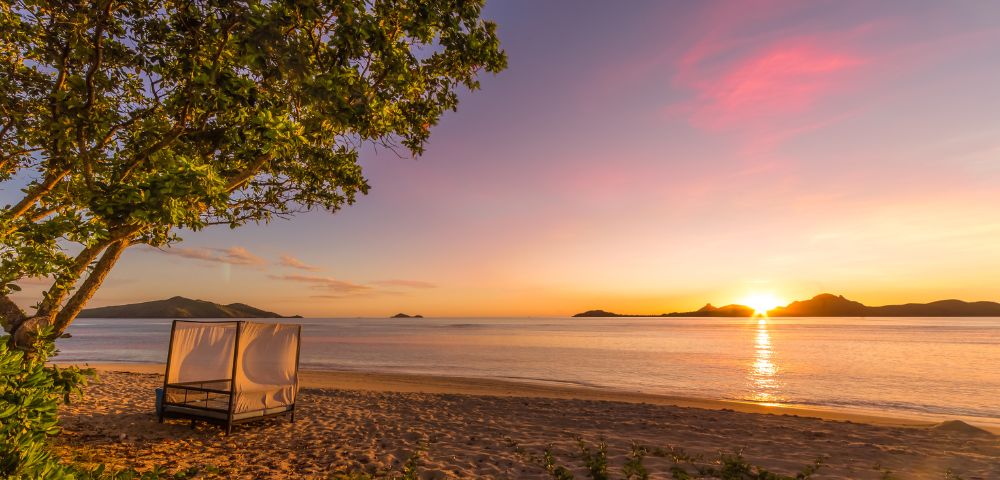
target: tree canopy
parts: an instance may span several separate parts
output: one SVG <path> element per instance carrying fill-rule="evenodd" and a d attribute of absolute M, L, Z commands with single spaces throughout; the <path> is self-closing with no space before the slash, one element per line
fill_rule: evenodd
<path fill-rule="evenodd" d="M 458 90 L 478 88 L 477 74 L 504 70 L 507 64 L 492 22 L 481 19 L 483 0 L 123 0 L 65 1 L 10 1 L 0 4 L 0 181 L 7 185 L 25 185 L 21 199 L 0 213 L 0 321 L 19 347 L 29 346 L 39 330 L 61 334 L 93 295 L 125 249 L 136 244 L 162 246 L 176 240 L 177 229 L 198 230 L 211 225 L 237 227 L 320 207 L 333 213 L 370 190 L 358 163 L 358 147 L 370 143 L 419 155 L 439 117 L 458 106 Z M 52 280 L 30 315 L 8 298 L 22 280 L 34 277 Z"/>

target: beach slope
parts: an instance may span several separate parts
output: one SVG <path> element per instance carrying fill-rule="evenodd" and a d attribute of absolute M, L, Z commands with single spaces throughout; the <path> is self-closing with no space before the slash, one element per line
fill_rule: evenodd
<path fill-rule="evenodd" d="M 359 471 L 372 473 L 399 472 L 416 452 L 421 478 L 550 478 L 543 465 L 543 452 L 550 447 L 556 462 L 586 479 L 580 452 L 580 439 L 593 450 L 602 439 L 607 443 L 610 468 L 617 478 L 635 443 L 649 449 L 644 465 L 659 478 L 666 478 L 678 459 L 692 457 L 709 466 L 723 453 L 742 451 L 747 461 L 790 476 L 823 457 L 822 478 L 881 478 L 887 470 L 900 478 L 943 479 L 949 470 L 965 478 L 1000 478 L 1000 440 L 992 434 L 950 423 L 941 428 L 909 420 L 835 414 L 580 388 L 473 379 L 347 372 L 304 372 L 296 423 L 274 419 L 241 427 L 228 438 L 216 427 L 201 425 L 192 430 L 185 421 L 155 422 L 152 390 L 162 383 L 162 365 L 100 366 L 100 381 L 88 388 L 85 398 L 64 408 L 64 433 L 57 442 L 69 458 L 143 468 L 159 465 L 172 469 L 208 466 L 222 478 L 327 478 L 338 472 Z M 811 417 L 812 412 L 834 420 Z"/>

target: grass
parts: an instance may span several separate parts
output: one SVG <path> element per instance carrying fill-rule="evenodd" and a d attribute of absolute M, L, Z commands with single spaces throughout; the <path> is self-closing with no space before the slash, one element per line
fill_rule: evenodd
<path fill-rule="evenodd" d="M 615 468 L 609 460 L 607 443 L 599 439 L 594 445 L 577 437 L 575 451 L 566 454 L 567 461 L 561 463 L 550 443 L 539 453 L 525 448 L 509 437 L 505 437 L 506 444 L 529 463 L 539 466 L 554 480 L 573 480 L 578 478 L 576 472 L 583 472 L 583 478 L 598 480 L 648 480 L 652 474 L 661 479 L 666 475 L 675 480 L 810 480 L 824 467 L 824 460 L 820 458 L 791 475 L 780 474 L 749 462 L 743 455 L 742 451 L 720 452 L 715 457 L 707 458 L 701 455 L 692 455 L 677 447 L 651 447 L 633 443 L 622 466 Z M 77 467 L 73 470 L 77 480 L 179 480 L 229 478 L 228 472 L 213 466 L 192 467 L 171 472 L 162 467 L 156 467 L 144 472 L 128 469 L 111 471 L 102 465 L 90 469 Z M 422 449 L 411 454 L 399 470 L 336 473 L 327 478 L 333 480 L 416 480 L 421 478 L 420 470 L 425 453 Z M 901 480 L 893 472 L 876 464 L 873 468 L 881 480 Z M 665 459 L 670 464 L 655 472 L 645 463 L 648 458 Z M 950 469 L 941 480 L 964 480 Z"/>
<path fill-rule="evenodd" d="M 219 478 L 228 478 L 227 472 L 214 466 L 191 467 L 170 473 L 165 467 L 160 466 L 154 467 L 144 472 L 140 472 L 134 469 L 109 470 L 103 464 L 93 468 L 73 467 L 74 480 L 179 480 Z"/>
<path fill-rule="evenodd" d="M 554 480 L 572 480 L 576 478 L 573 470 L 582 470 L 587 478 L 594 480 L 648 480 L 651 474 L 669 474 L 671 478 L 678 480 L 711 479 L 730 480 L 809 480 L 824 466 L 823 459 L 818 459 L 791 476 L 775 473 L 747 461 L 740 450 L 732 453 L 721 452 L 717 458 L 707 459 L 699 455 L 691 455 L 676 447 L 652 448 L 634 442 L 619 473 L 609 463 L 607 442 L 600 440 L 592 445 L 577 437 L 577 453 L 571 456 L 572 463 L 562 464 L 557 461 L 551 443 L 539 455 L 524 448 L 511 438 L 505 437 L 507 445 L 528 462 L 541 466 Z M 656 457 L 669 460 L 670 464 L 663 472 L 652 472 L 645 462 L 648 457 Z"/>

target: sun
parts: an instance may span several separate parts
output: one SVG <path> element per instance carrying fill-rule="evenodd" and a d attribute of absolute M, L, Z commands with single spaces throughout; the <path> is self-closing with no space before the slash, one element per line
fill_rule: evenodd
<path fill-rule="evenodd" d="M 765 293 L 754 293 L 744 298 L 741 303 L 754 309 L 755 311 L 755 315 L 767 316 L 768 311 L 782 305 L 782 302 L 778 298 L 771 294 Z"/>

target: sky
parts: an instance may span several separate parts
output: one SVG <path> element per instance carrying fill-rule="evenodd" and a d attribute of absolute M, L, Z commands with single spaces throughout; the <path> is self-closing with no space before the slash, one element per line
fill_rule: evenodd
<path fill-rule="evenodd" d="M 1000 300 L 1000 2 L 868 1 L 632 2 L 492 0 L 485 15 L 496 22 L 510 69 L 483 77 L 481 91 L 462 94 L 462 104 L 434 127 L 425 155 L 412 159 L 366 147 L 361 157 L 372 191 L 338 214 L 314 212 L 260 226 L 183 233 L 184 242 L 164 251 L 136 247 L 127 252 L 90 305 L 131 303 L 180 295 L 223 303 L 242 302 L 281 313 L 320 317 L 386 316 L 399 312 L 429 316 L 562 316 L 597 308 L 623 313 L 659 313 L 739 302 L 749 296 L 769 295 L 786 302 L 829 291 L 871 305 L 944 299 Z"/>

